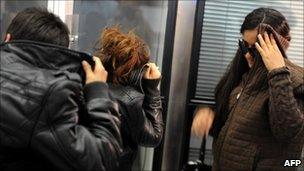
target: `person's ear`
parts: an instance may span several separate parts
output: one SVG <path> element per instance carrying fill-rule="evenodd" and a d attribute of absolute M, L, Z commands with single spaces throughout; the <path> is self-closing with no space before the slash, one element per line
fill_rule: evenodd
<path fill-rule="evenodd" d="M 7 33 L 5 37 L 5 42 L 9 42 L 11 39 L 11 34 L 9 33 Z"/>

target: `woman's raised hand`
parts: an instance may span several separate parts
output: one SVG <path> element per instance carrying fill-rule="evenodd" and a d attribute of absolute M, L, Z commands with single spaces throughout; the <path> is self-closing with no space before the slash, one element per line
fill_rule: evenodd
<path fill-rule="evenodd" d="M 270 39 L 267 32 L 264 33 L 264 39 L 260 33 L 258 36 L 259 44 L 257 41 L 255 44 L 256 48 L 259 52 L 266 67 L 269 72 L 274 69 L 282 67 L 286 66 L 285 65 L 284 59 L 280 51 L 274 38 L 272 34 L 270 35 Z"/>
<path fill-rule="evenodd" d="M 159 79 L 161 76 L 161 74 L 159 70 L 158 69 L 158 68 L 155 63 L 148 63 L 147 65 L 148 67 L 143 77 L 146 79 Z"/>

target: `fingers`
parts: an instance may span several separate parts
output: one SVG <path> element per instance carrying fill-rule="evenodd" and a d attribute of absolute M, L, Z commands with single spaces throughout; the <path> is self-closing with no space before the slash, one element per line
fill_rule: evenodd
<path fill-rule="evenodd" d="M 152 71 L 153 73 L 153 70 L 157 69 L 157 67 L 155 63 L 148 63 L 150 73 L 150 75 Z"/>
<path fill-rule="evenodd" d="M 267 32 L 264 32 L 264 40 L 268 49 L 271 48 L 272 48 L 272 44 L 271 43 Z"/>
<path fill-rule="evenodd" d="M 270 34 L 270 40 L 272 45 L 275 50 L 279 51 L 279 49 L 275 40 L 273 34 Z"/>
<path fill-rule="evenodd" d="M 153 63 L 151 66 L 152 71 L 158 70 L 159 67 L 158 67 Z"/>
<path fill-rule="evenodd" d="M 151 66 L 150 68 L 149 64 L 146 65 L 148 66 L 144 74 L 144 77 L 145 79 L 149 79 L 150 78 Z"/>
<path fill-rule="evenodd" d="M 91 67 L 89 63 L 85 61 L 82 61 L 82 65 L 85 72 L 86 78 L 86 82 L 85 80 L 86 84 L 90 83 L 92 79 L 94 76 L 94 74 Z"/>
<path fill-rule="evenodd" d="M 203 121 L 194 121 L 192 127 L 192 132 L 195 136 L 200 137 L 206 136 L 205 135 L 207 131 L 206 127 L 206 123 Z"/>
<path fill-rule="evenodd" d="M 193 120 L 192 127 L 191 129 L 193 134 L 196 136 L 200 137 L 204 136 L 205 132 L 206 132 L 205 129 L 206 124 L 205 122 L 206 120 L 203 115 L 205 114 L 203 113 L 202 113 L 200 109 L 198 111 L 197 109 L 195 116 Z"/>
<path fill-rule="evenodd" d="M 153 79 L 157 79 L 161 77 L 161 74 L 158 67 L 157 67 L 155 63 L 154 62 L 151 66 L 151 73 L 150 74 Z"/>
<path fill-rule="evenodd" d="M 106 82 L 107 78 L 107 72 L 104 68 L 99 58 L 97 57 L 93 57 L 93 59 L 95 62 L 95 67 L 93 72 L 91 65 L 88 62 L 84 61 L 82 61 L 83 68 L 85 72 L 86 76 L 86 84 L 88 84 L 92 82 L 98 81 L 99 82 Z"/>
<path fill-rule="evenodd" d="M 267 46 L 261 34 L 258 35 L 259 44 L 262 49 L 267 49 Z"/>
<path fill-rule="evenodd" d="M 256 42 L 255 45 L 256 48 L 261 55 L 262 57 L 266 54 L 265 53 L 261 46 Z"/>
<path fill-rule="evenodd" d="M 204 136 L 208 136 L 209 135 L 209 131 L 212 125 L 214 117 L 214 112 L 208 107 L 200 107 L 196 112 L 193 122 L 191 130 L 194 135 L 200 137 Z"/>
<path fill-rule="evenodd" d="M 93 55 L 93 59 L 95 63 L 95 67 L 94 70 L 97 70 L 104 69 L 104 68 L 99 58 L 94 56 Z"/>
<path fill-rule="evenodd" d="M 151 63 L 149 66 L 150 70 L 150 76 L 152 74 L 156 67 L 155 64 Z"/>
<path fill-rule="evenodd" d="M 268 71 L 270 71 L 276 68 L 279 68 L 285 66 L 285 63 L 282 55 L 277 45 L 273 36 L 274 35 L 270 35 L 270 40 L 267 40 L 268 39 L 269 39 L 268 35 L 265 34 L 265 40 L 265 41 L 263 39 L 261 35 L 259 33 L 258 38 L 260 42 L 261 43 L 257 43 L 256 41 L 255 46 L 256 48 L 259 52 L 266 67 Z M 265 42 L 266 41 L 267 43 L 268 45 L 267 46 Z M 268 43 L 270 42 L 270 44 Z"/>
<path fill-rule="evenodd" d="M 94 73 L 98 75 L 103 79 L 100 80 L 105 81 L 106 81 L 107 76 L 107 72 L 104 67 L 100 59 L 100 58 L 94 56 L 93 59 L 95 62 L 95 64 Z"/>
<path fill-rule="evenodd" d="M 258 37 L 259 43 L 257 42 L 256 41 L 255 46 L 258 51 L 262 57 L 263 58 L 264 57 L 266 52 L 265 51 L 267 48 L 267 46 L 262 36 L 260 35 L 262 34 L 258 34 Z"/>
<path fill-rule="evenodd" d="M 258 36 L 259 44 L 261 48 L 265 51 L 272 50 L 274 48 L 273 43 L 270 39 L 268 33 L 266 32 L 264 32 L 264 38 L 260 33 Z"/>
<path fill-rule="evenodd" d="M 209 125 L 209 120 L 208 118 L 206 122 L 205 125 L 206 123 L 205 130 L 204 134 L 205 138 L 209 135 L 210 126 Z"/>
<path fill-rule="evenodd" d="M 211 129 L 214 118 L 214 114 L 215 115 L 213 110 L 210 108 L 208 108 L 208 117 L 209 115 L 207 122 L 208 120 L 207 124 L 207 128 L 205 133 L 206 139 L 209 134 L 210 130 Z"/>
<path fill-rule="evenodd" d="M 158 68 L 155 63 L 148 63 L 147 65 L 148 67 L 144 75 L 144 78 L 149 79 L 157 79 L 161 77 L 161 74 L 159 70 L 158 69 Z"/>
<path fill-rule="evenodd" d="M 92 71 L 92 69 L 89 63 L 85 61 L 82 61 L 82 65 L 86 75 L 94 73 Z"/>

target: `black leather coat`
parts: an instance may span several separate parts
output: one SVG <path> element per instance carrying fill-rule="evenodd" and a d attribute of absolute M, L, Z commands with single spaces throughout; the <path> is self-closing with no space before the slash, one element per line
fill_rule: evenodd
<path fill-rule="evenodd" d="M 89 57 L 84 54 L 53 45 L 29 41 L 13 41 L 0 45 L 1 55 L 1 72 L 0 79 L 1 85 L 0 142 L 0 170 L 83 170 L 115 170 L 118 165 L 118 160 L 121 150 L 121 144 L 120 125 L 118 117 L 118 109 L 116 103 L 109 98 L 108 85 L 101 82 L 96 82 L 83 86 L 81 61 Z"/>
<path fill-rule="evenodd" d="M 124 149 L 122 154 L 119 160 L 120 165 L 119 170 L 131 170 L 133 163 L 137 153 L 138 146 L 151 147 L 156 147 L 161 142 L 163 134 L 163 128 L 164 126 L 162 118 L 162 110 L 160 93 L 157 87 L 159 83 L 160 79 L 151 80 L 143 79 L 144 67 L 139 70 L 135 70 L 131 73 L 131 77 L 128 82 L 125 86 L 109 84 L 110 89 L 110 93 L 114 99 L 118 102 L 121 115 L 121 131 Z"/>

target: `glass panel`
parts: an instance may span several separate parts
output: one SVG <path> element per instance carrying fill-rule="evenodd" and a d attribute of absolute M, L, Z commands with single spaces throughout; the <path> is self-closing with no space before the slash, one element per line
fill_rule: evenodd
<path fill-rule="evenodd" d="M 98 39 L 101 30 L 107 26 L 112 26 L 116 24 L 120 24 L 123 31 L 134 29 L 135 33 L 145 40 L 150 47 L 152 60 L 157 62 L 159 66 L 162 60 L 161 58 L 163 53 L 164 39 L 167 11 L 167 2 L 159 1 L 126 1 L 122 0 L 114 1 L 106 1 L 102 0 L 90 1 L 74 1 L 73 17 L 74 25 L 79 25 L 73 32 L 77 33 L 78 40 L 72 48 L 74 49 L 87 51 L 89 52 L 93 52 L 93 48 Z"/>
<path fill-rule="evenodd" d="M 2 0 L 0 1 L 1 5 L 0 7 L 1 9 L 1 14 L 0 18 L 1 28 L 1 43 L 2 41 L 3 43 L 6 31 L 6 30 L 11 21 L 15 16 L 17 13 L 26 8 L 31 7 L 43 7 L 47 8 L 47 0 L 42 0 L 36 1 L 38 0 L 32 1 L 20 1 L 22 0 L 17 1 L 11 0 Z"/>
<path fill-rule="evenodd" d="M 71 48 L 93 53 L 94 45 L 97 41 L 101 30 L 105 27 L 120 24 L 123 31 L 127 31 L 134 28 L 135 33 L 145 40 L 145 42 L 149 45 L 151 54 L 151 59 L 161 67 L 163 53 L 166 22 L 168 6 L 168 2 L 164 1 L 127 1 L 123 0 L 113 1 L 96 0 L 92 1 L 82 0 L 74 1 L 73 12 L 73 16 L 66 16 L 66 22 L 68 22 L 72 25 L 71 30 L 72 38 L 75 38 Z M 134 170 L 152 170 L 153 150 L 152 148 L 140 148 L 139 150 L 138 157 L 134 164 Z"/>

